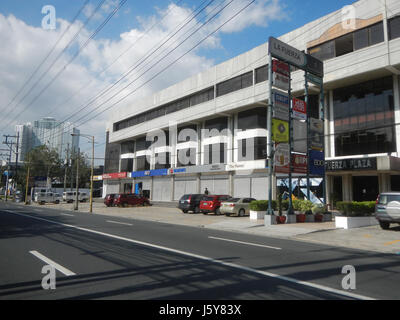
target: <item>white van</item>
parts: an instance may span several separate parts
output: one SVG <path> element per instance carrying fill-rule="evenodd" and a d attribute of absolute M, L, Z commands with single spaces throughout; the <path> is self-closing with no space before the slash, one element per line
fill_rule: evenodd
<path fill-rule="evenodd" d="M 35 193 L 35 202 L 36 202 L 42 205 L 42 204 L 49 203 L 54 203 L 58 204 L 60 202 L 60 198 L 61 198 L 59 194 L 51 192 L 39 192 Z"/>
<path fill-rule="evenodd" d="M 63 201 L 66 201 L 67 203 L 71 203 L 75 201 L 76 199 L 76 191 L 69 191 L 63 193 Z M 89 200 L 89 198 L 86 192 L 78 192 L 78 200 L 81 202 L 85 202 Z"/>

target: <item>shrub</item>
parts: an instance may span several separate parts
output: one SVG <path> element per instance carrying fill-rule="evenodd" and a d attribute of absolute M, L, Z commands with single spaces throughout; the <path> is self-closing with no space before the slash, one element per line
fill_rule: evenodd
<path fill-rule="evenodd" d="M 268 209 L 268 200 L 255 200 L 257 201 L 252 201 L 250 204 L 250 210 L 255 211 L 267 211 Z M 277 210 L 277 202 L 274 200 L 272 200 L 271 205 L 273 210 Z"/>
<path fill-rule="evenodd" d="M 312 208 L 312 213 L 315 214 L 322 214 L 327 212 L 327 207 L 324 205 L 320 204 L 318 205 L 314 205 Z"/>
<path fill-rule="evenodd" d="M 303 200 L 301 200 L 295 199 L 297 200 L 292 200 L 292 202 L 293 210 L 297 211 L 301 211 L 303 209 L 301 208 Z"/>
<path fill-rule="evenodd" d="M 343 216 L 353 217 L 364 216 L 368 216 L 372 215 L 375 211 L 375 201 L 355 202 L 349 202 L 341 201 L 336 204 L 337 208 Z"/>
<path fill-rule="evenodd" d="M 313 203 L 311 201 L 307 200 L 303 200 L 301 204 L 300 203 L 301 211 L 305 212 L 310 211 L 311 211 L 313 207 Z"/>

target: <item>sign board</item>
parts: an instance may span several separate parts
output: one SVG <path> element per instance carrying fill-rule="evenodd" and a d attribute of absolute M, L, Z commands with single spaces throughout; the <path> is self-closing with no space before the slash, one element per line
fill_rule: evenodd
<path fill-rule="evenodd" d="M 318 86 L 321 86 L 323 83 L 323 79 L 312 74 L 308 73 L 306 76 L 308 82 L 310 82 Z"/>
<path fill-rule="evenodd" d="M 322 152 L 317 151 L 313 150 L 310 150 L 309 154 L 310 162 L 310 167 L 309 165 L 311 175 L 316 175 L 321 176 L 325 175 L 325 168 L 324 153 Z"/>
<path fill-rule="evenodd" d="M 377 158 L 359 158 L 355 159 L 351 159 L 333 160 L 326 161 L 326 170 L 329 171 L 337 171 L 360 170 L 377 170 Z"/>
<path fill-rule="evenodd" d="M 307 106 L 305 101 L 295 98 L 293 98 L 292 101 L 292 117 L 296 119 L 302 120 L 306 120 L 307 118 Z"/>
<path fill-rule="evenodd" d="M 186 174 L 195 173 L 218 172 L 226 171 L 225 170 L 225 165 L 221 164 L 208 164 L 210 165 L 191 166 L 179 168 L 171 169 L 168 170 L 170 175 L 171 174 L 179 174 L 188 173 Z"/>
<path fill-rule="evenodd" d="M 289 77 L 283 75 L 279 73 L 273 73 L 273 86 L 274 86 L 282 90 L 286 90 L 285 91 L 289 90 Z"/>
<path fill-rule="evenodd" d="M 323 121 L 319 119 L 311 118 L 310 119 L 310 145 L 311 149 L 321 151 L 323 151 L 324 147 L 323 125 Z"/>
<path fill-rule="evenodd" d="M 292 162 L 293 172 L 299 174 L 306 174 L 307 172 L 307 157 L 306 155 L 296 154 L 292 154 Z"/>
<path fill-rule="evenodd" d="M 273 90 L 272 94 L 273 98 L 273 118 L 280 119 L 280 120 L 289 121 L 289 95 L 281 91 Z"/>
<path fill-rule="evenodd" d="M 305 153 L 307 152 L 307 123 L 299 120 L 294 120 L 292 121 L 293 129 L 293 150 L 294 152 Z"/>
<path fill-rule="evenodd" d="M 324 66 L 322 61 L 314 57 L 309 54 L 306 54 L 306 71 L 311 73 L 321 78 L 323 77 L 324 71 Z"/>
<path fill-rule="evenodd" d="M 290 168 L 289 167 L 290 155 L 289 144 L 285 143 L 280 143 L 276 145 L 274 156 L 274 168 L 276 173 L 289 173 Z"/>
<path fill-rule="evenodd" d="M 278 73 L 281 75 L 288 77 L 290 76 L 290 68 L 288 64 L 278 60 L 273 60 L 272 63 L 272 70 L 274 73 Z"/>
<path fill-rule="evenodd" d="M 103 176 L 101 175 L 94 175 L 93 177 L 93 181 L 99 181 L 103 180 Z"/>
<path fill-rule="evenodd" d="M 282 143 L 289 142 L 289 124 L 287 121 L 283 121 L 279 119 L 272 119 L 272 140 L 277 143 Z"/>
<path fill-rule="evenodd" d="M 121 172 L 117 173 L 109 173 L 103 174 L 103 179 L 117 179 L 126 178 L 127 176 L 127 172 Z"/>
<path fill-rule="evenodd" d="M 269 52 L 273 57 L 278 58 L 296 66 L 304 70 L 306 66 L 306 57 L 305 53 L 273 37 L 269 37 Z"/>

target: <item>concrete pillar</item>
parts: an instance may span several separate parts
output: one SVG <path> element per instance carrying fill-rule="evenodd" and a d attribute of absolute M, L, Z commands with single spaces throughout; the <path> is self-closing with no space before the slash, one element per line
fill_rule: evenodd
<path fill-rule="evenodd" d="M 329 150 L 326 150 L 328 154 L 326 157 L 335 157 L 335 146 L 334 127 L 334 117 L 333 98 L 333 92 L 334 91 L 330 90 L 328 95 L 329 110 L 329 114 L 328 118 L 329 124 L 328 129 L 329 127 L 329 131 L 324 131 L 329 134 Z"/>
<path fill-rule="evenodd" d="M 390 174 L 388 173 L 379 173 L 378 172 L 379 193 L 391 191 L 390 178 Z"/>
<path fill-rule="evenodd" d="M 397 75 L 393 75 L 393 82 L 394 102 L 394 118 L 395 118 L 394 122 L 396 123 L 400 123 L 400 83 L 399 76 Z M 397 157 L 400 157 L 400 126 L 395 126 L 396 146 Z"/>
<path fill-rule="evenodd" d="M 201 175 L 199 172 L 196 176 L 197 188 L 197 192 L 198 194 L 202 193 L 201 190 L 201 178 L 200 180 Z"/>
<path fill-rule="evenodd" d="M 154 183 L 154 178 L 152 175 L 151 179 L 150 192 L 150 199 L 152 202 L 153 198 L 153 191 L 154 187 L 153 189 Z"/>
<path fill-rule="evenodd" d="M 273 175 L 272 178 L 272 200 L 277 200 L 277 179 L 276 175 Z"/>
<path fill-rule="evenodd" d="M 350 174 L 346 174 L 342 176 L 342 188 L 343 194 L 342 192 L 343 200 L 344 201 L 353 201 L 353 184 L 352 175 Z"/>
<path fill-rule="evenodd" d="M 172 175 L 171 178 L 171 185 L 170 189 L 171 191 L 170 196 L 170 200 L 173 201 L 174 201 L 174 197 L 175 181 L 175 175 Z"/>
<path fill-rule="evenodd" d="M 234 195 L 234 171 L 230 171 L 229 174 L 229 195 L 233 197 Z"/>

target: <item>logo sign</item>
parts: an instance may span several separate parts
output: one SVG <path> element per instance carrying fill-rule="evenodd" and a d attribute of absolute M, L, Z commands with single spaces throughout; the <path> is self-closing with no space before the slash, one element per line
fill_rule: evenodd
<path fill-rule="evenodd" d="M 358 170 L 376 170 L 377 168 L 377 159 L 375 158 L 361 158 L 359 159 L 351 159 L 335 160 L 327 161 L 326 164 L 326 170 L 329 171 L 335 171 Z"/>
<path fill-rule="evenodd" d="M 320 60 L 314 57 L 309 54 L 306 54 L 306 62 L 307 60 L 306 66 L 306 70 L 311 73 L 321 78 L 322 78 L 324 73 L 323 62 Z"/>
<path fill-rule="evenodd" d="M 306 63 L 306 57 L 304 53 L 297 49 L 273 37 L 269 37 L 269 52 L 272 56 L 283 60 L 300 68 L 304 70 Z"/>
<path fill-rule="evenodd" d="M 292 101 L 292 117 L 300 120 L 306 120 L 307 118 L 307 106 L 305 101 L 295 98 L 293 98 Z"/>
<path fill-rule="evenodd" d="M 323 151 L 324 147 L 323 126 L 323 121 L 319 119 L 310 118 L 310 139 L 311 149 L 321 151 Z"/>
<path fill-rule="evenodd" d="M 103 176 L 101 175 L 94 175 L 93 177 L 93 181 L 99 181 L 103 180 Z"/>
<path fill-rule="evenodd" d="M 274 155 L 274 168 L 276 173 L 289 173 L 290 168 L 289 167 L 290 156 L 289 145 L 286 143 L 281 143 L 276 145 L 276 147 Z"/>
<path fill-rule="evenodd" d="M 310 160 L 310 174 L 315 175 L 321 176 L 325 175 L 325 168 L 324 153 L 318 151 L 312 150 L 311 149 L 309 154 Z"/>
<path fill-rule="evenodd" d="M 305 155 L 297 154 L 293 154 L 292 156 L 292 160 L 293 172 L 295 173 L 302 174 L 306 174 L 307 172 L 307 156 Z"/>
<path fill-rule="evenodd" d="M 273 60 L 272 69 L 274 73 L 278 73 L 284 76 L 289 77 L 290 75 L 290 68 L 288 64 L 278 60 Z"/>
<path fill-rule="evenodd" d="M 289 124 L 287 121 L 283 121 L 279 119 L 272 119 L 272 140 L 277 143 L 284 143 L 289 141 Z"/>
<path fill-rule="evenodd" d="M 287 94 L 274 90 L 273 93 L 273 118 L 276 118 L 281 120 L 288 121 L 289 119 L 289 98 Z"/>
<path fill-rule="evenodd" d="M 289 88 L 289 77 L 283 75 L 279 73 L 274 73 L 273 76 L 273 85 L 278 88 L 287 91 Z"/>

